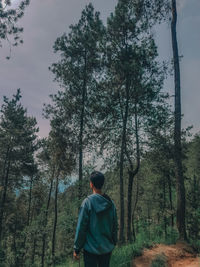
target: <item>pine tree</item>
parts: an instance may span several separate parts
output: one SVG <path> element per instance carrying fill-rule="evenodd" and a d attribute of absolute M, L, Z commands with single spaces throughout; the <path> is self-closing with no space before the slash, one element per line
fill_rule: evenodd
<path fill-rule="evenodd" d="M 34 164 L 34 153 L 37 148 L 37 141 L 36 141 L 38 129 L 36 125 L 36 121 L 35 118 L 29 117 L 26 110 L 20 102 L 21 94 L 19 89 L 11 100 L 4 96 L 4 102 L 1 108 L 0 129 L 0 146 L 1 150 L 0 163 L 1 168 L 0 177 L 1 192 L 0 193 L 0 243 L 2 249 L 2 242 L 6 234 L 7 230 L 6 226 L 4 222 L 5 217 L 5 213 L 7 213 L 7 203 L 9 195 L 15 194 L 21 190 L 26 184 L 26 180 L 25 176 L 29 173 L 30 166 Z"/>
<path fill-rule="evenodd" d="M 175 94 L 174 110 L 175 108 L 174 117 L 175 118 L 174 125 L 174 142 L 175 146 L 174 153 L 175 168 L 177 189 L 177 216 L 176 214 L 177 222 L 177 226 L 179 233 L 179 240 L 187 240 L 185 221 L 185 207 L 186 203 L 185 198 L 185 192 L 184 177 L 182 159 L 181 129 L 181 86 L 179 57 L 177 35 L 176 31 L 177 19 L 177 13 L 176 0 L 156 0 L 152 1 L 148 0 L 139 0 L 140 4 L 140 11 L 143 15 L 143 16 L 147 17 L 151 24 L 154 25 L 158 22 L 168 19 L 170 19 L 171 23 L 171 31 L 172 43 L 174 75 Z"/>
<path fill-rule="evenodd" d="M 102 90 L 98 92 L 96 98 L 100 99 L 99 103 L 97 120 L 102 121 L 99 125 L 103 125 L 99 129 L 101 148 L 105 147 L 108 154 L 113 159 L 118 160 L 117 165 L 119 166 L 120 196 L 120 242 L 123 243 L 125 239 L 124 232 L 124 220 L 125 216 L 124 199 L 124 170 L 127 165 L 129 176 L 128 182 L 127 221 L 127 238 L 129 241 L 132 237 L 131 229 L 132 207 L 132 190 L 134 178 L 138 172 L 140 167 L 140 157 L 141 149 L 140 144 L 142 140 L 140 132 L 144 134 L 145 127 L 153 116 L 158 113 L 157 105 L 161 102 L 163 97 L 160 93 L 164 76 L 164 68 L 158 64 L 156 60 L 157 54 L 157 49 L 153 38 L 149 30 L 150 26 L 143 18 L 137 10 L 136 6 L 132 6 L 132 1 L 124 1 L 119 1 L 115 9 L 115 13 L 110 16 L 108 20 L 105 53 L 105 77 L 102 83 Z"/>
<path fill-rule="evenodd" d="M 91 105 L 91 98 L 93 94 L 93 88 L 95 87 L 99 74 L 98 72 L 100 68 L 100 48 L 102 36 L 104 32 L 104 27 L 100 18 L 100 14 L 94 11 L 92 4 L 89 4 L 82 12 L 81 18 L 77 24 L 70 26 L 70 32 L 68 36 L 65 34 L 56 40 L 54 47 L 55 52 L 59 52 L 61 55 L 61 59 L 59 62 L 52 65 L 51 69 L 55 76 L 55 80 L 59 82 L 64 89 L 64 90 L 58 92 L 58 94 L 52 97 L 53 102 L 56 108 L 52 107 L 53 113 L 56 112 L 61 114 L 65 121 L 73 130 L 73 136 L 79 148 L 79 158 L 78 162 L 79 174 L 79 199 L 82 195 L 82 190 L 81 186 L 83 174 L 83 168 L 84 150 L 86 146 L 87 138 L 87 134 L 90 130 L 88 126 L 88 122 L 92 116 L 90 107 Z"/>

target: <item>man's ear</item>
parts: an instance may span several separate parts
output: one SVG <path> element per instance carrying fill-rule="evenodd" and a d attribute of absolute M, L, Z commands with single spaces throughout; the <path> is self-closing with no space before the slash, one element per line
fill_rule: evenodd
<path fill-rule="evenodd" d="M 91 181 L 90 182 L 90 187 L 92 190 L 94 186 L 93 185 Z"/>

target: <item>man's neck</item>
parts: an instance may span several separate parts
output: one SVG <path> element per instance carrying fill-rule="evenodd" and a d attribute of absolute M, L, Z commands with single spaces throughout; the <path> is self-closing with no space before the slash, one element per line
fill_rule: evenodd
<path fill-rule="evenodd" d="M 98 189 L 93 189 L 93 194 L 98 194 L 102 195 L 102 191 Z"/>

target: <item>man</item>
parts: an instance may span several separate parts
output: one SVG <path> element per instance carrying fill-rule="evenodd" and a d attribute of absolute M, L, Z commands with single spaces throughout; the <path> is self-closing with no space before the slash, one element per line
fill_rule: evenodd
<path fill-rule="evenodd" d="M 84 261 L 85 267 L 109 267 L 110 258 L 117 241 L 117 227 L 118 229 L 117 220 L 116 207 L 110 198 L 105 194 L 103 194 L 101 190 L 104 183 L 104 175 L 100 172 L 95 171 L 91 174 L 90 181 L 90 186 L 93 191 L 93 194 L 87 197 L 83 202 L 80 209 L 76 232 L 74 244 L 74 257 L 79 260 L 79 254 L 82 248 L 84 249 Z"/>

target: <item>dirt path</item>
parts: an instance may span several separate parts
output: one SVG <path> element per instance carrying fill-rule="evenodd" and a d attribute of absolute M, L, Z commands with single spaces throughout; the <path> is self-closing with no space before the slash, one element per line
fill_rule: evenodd
<path fill-rule="evenodd" d="M 192 248 L 186 245 L 187 244 L 180 244 L 182 243 L 174 245 L 169 246 L 160 244 L 161 245 L 155 245 L 153 248 L 149 249 L 145 249 L 142 256 L 135 259 L 132 266 L 135 267 L 150 267 L 151 265 L 152 260 L 156 258 L 159 255 L 163 255 L 166 257 L 167 261 L 167 266 L 170 267 L 200 267 L 200 259 L 195 253 Z M 159 266 L 162 267 L 164 266 Z"/>

